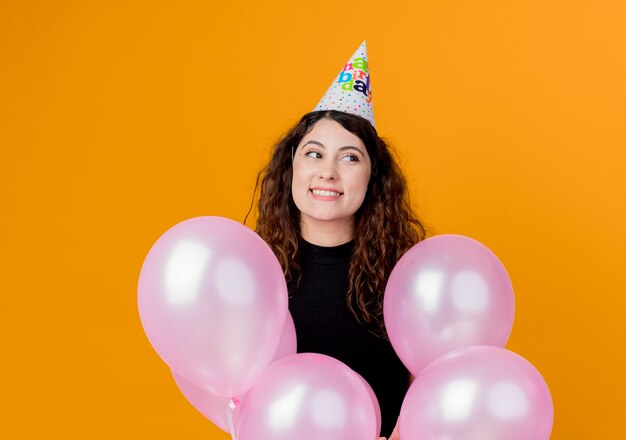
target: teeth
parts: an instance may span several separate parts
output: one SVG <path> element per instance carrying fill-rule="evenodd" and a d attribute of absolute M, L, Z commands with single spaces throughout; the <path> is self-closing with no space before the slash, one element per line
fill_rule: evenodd
<path fill-rule="evenodd" d="M 312 190 L 313 194 L 320 196 L 336 196 L 340 195 L 340 193 L 332 191 L 319 190 L 315 189 L 317 190 Z"/>

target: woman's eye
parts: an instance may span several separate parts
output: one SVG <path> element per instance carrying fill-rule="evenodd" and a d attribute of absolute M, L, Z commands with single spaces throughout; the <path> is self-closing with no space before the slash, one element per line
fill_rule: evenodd
<path fill-rule="evenodd" d="M 341 160 L 344 161 L 357 162 L 360 160 L 359 157 L 353 154 L 349 154 L 347 155 L 342 157 Z"/>
<path fill-rule="evenodd" d="M 321 158 L 321 154 L 318 152 L 313 150 L 306 153 L 305 152 L 305 156 L 315 158 Z"/>

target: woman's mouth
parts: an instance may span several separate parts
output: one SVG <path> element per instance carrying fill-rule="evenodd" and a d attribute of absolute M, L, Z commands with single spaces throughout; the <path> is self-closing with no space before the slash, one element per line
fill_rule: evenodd
<path fill-rule="evenodd" d="M 338 199 L 343 193 L 333 190 L 323 189 L 319 189 L 310 189 L 312 196 L 315 200 L 326 201 L 333 201 Z"/>
<path fill-rule="evenodd" d="M 327 190 L 311 189 L 313 190 L 311 190 L 314 195 L 321 196 L 338 196 L 342 194 L 340 193 L 335 191 Z"/>

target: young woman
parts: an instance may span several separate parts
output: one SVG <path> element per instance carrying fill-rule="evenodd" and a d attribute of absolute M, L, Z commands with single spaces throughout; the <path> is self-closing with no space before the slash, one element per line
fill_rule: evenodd
<path fill-rule="evenodd" d="M 400 438 L 394 428 L 410 379 L 408 372 L 396 355 L 386 335 L 383 317 L 383 298 L 386 282 L 396 262 L 411 246 L 425 238 L 425 227 L 411 212 L 405 179 L 385 143 L 367 119 L 341 111 L 327 110 L 308 113 L 276 144 L 270 162 L 260 173 L 261 185 L 256 231 L 272 248 L 283 268 L 290 291 L 289 308 L 295 323 L 299 352 L 318 352 L 339 359 L 364 377 L 372 387 L 380 403 L 382 415 L 382 435 Z"/>

